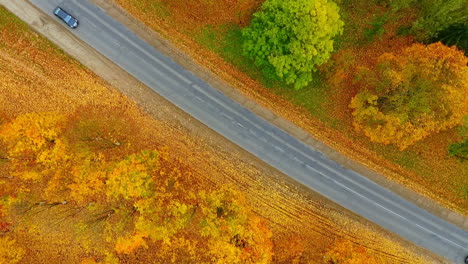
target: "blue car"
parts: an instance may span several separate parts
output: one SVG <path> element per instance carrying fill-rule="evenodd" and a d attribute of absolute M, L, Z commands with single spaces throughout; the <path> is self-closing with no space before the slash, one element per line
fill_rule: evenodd
<path fill-rule="evenodd" d="M 73 28 L 73 29 L 78 27 L 79 23 L 79 21 L 64 10 L 62 8 L 58 7 L 54 10 L 54 14 L 66 23 L 69 27 Z"/>

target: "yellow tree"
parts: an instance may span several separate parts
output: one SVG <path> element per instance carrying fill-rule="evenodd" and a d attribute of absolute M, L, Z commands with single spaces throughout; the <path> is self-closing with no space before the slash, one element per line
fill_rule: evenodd
<path fill-rule="evenodd" d="M 241 193 L 231 188 L 226 188 L 212 192 L 198 192 L 198 186 L 192 180 L 192 174 L 189 166 L 184 165 L 182 161 L 168 157 L 168 149 L 140 151 L 120 159 L 122 152 L 128 152 L 128 148 L 110 153 L 104 146 L 115 144 L 124 140 L 112 141 L 120 132 L 109 137 L 113 143 L 97 144 L 90 143 L 86 140 L 100 140 L 101 128 L 96 129 L 94 122 L 89 123 L 83 119 L 80 126 L 70 125 L 70 118 L 52 113 L 32 113 L 20 116 L 3 125 L 0 133 L 1 147 L 14 180 L 26 186 L 35 183 L 32 195 L 46 200 L 31 204 L 31 208 L 40 205 L 65 205 L 69 207 L 65 211 L 74 217 L 79 211 L 88 220 L 77 225 L 80 233 L 97 223 L 102 224 L 102 238 L 106 239 L 117 254 L 125 254 L 121 258 L 131 258 L 133 254 L 151 246 L 159 250 L 147 255 L 156 261 L 178 263 L 184 262 L 209 263 L 268 263 L 271 259 L 272 253 L 271 233 L 262 220 L 254 215 Z M 14 188 L 6 189 L 0 187 L 0 193 L 3 197 L 5 189 L 9 200 L 1 203 L 5 205 L 11 204 L 10 193 Z M 105 263 L 113 263 L 119 259 L 109 254 Z M 4 248 L 12 248 L 14 242 L 4 239 Z M 18 249 L 16 255 L 5 255 L 14 260 L 22 251 Z M 66 130 L 79 128 L 84 131 L 72 132 Z M 83 135 L 91 136 L 83 139 Z M 87 143 L 83 146 L 82 139 Z M 95 260 L 87 259 L 90 263 Z"/>
<path fill-rule="evenodd" d="M 260 218 L 253 214 L 244 197 L 239 191 L 231 187 L 226 187 L 210 193 L 200 192 L 201 201 L 200 205 L 201 219 L 201 235 L 208 238 L 207 242 L 208 252 L 213 263 L 270 263 L 272 256 L 272 251 L 271 232 Z"/>
<path fill-rule="evenodd" d="M 164 148 L 158 154 L 158 167 L 152 175 L 152 188 L 153 192 L 150 197 L 142 197 L 134 202 L 133 206 L 138 215 L 135 221 L 135 233 L 133 236 L 140 236 L 152 240 L 153 242 L 162 241 L 162 249 L 166 246 L 172 244 L 172 240 L 177 233 L 184 229 L 191 219 L 193 214 L 194 200 L 195 196 L 191 194 L 191 190 L 192 186 L 188 185 L 180 186 L 180 179 L 184 178 L 186 180 L 191 176 L 189 172 L 185 172 L 181 171 L 181 164 L 177 161 L 170 161 Z"/>
<path fill-rule="evenodd" d="M 61 136 L 65 119 L 65 117 L 56 113 L 30 113 L 21 115 L 9 122 L 3 125 L 0 134 L 0 139 L 6 146 L 7 157 L 11 164 L 12 170 L 11 172 L 13 176 L 17 176 L 25 180 L 37 180 L 41 179 L 43 175 L 54 170 L 59 166 L 66 163 L 70 157 L 67 154 L 67 144 Z"/>
<path fill-rule="evenodd" d="M 105 184 L 107 177 L 107 167 L 110 163 L 105 161 L 103 155 L 96 153 L 91 154 L 88 154 L 81 158 L 79 163 L 73 166 L 69 172 L 68 186 L 69 194 L 69 199 L 75 202 L 79 205 L 84 205 L 94 201 L 105 200 L 104 196 Z M 81 156 L 77 155 L 75 156 L 78 158 Z"/>
<path fill-rule="evenodd" d="M 153 243 L 158 249 L 152 259 L 158 261 L 169 263 L 264 263 L 270 263 L 272 258 L 272 250 L 271 233 L 264 221 L 255 215 L 251 210 L 242 194 L 237 190 L 231 187 L 223 188 L 219 190 L 210 192 L 200 191 L 197 195 L 193 195 L 188 191 L 189 185 L 182 189 L 187 192 L 187 197 L 180 198 L 176 195 L 165 195 L 165 198 L 146 199 L 138 201 L 135 205 L 140 215 L 135 224 L 136 233 L 121 242 L 123 247 L 118 247 L 122 251 L 132 252 L 135 247 L 144 247 L 150 244 L 143 243 L 138 237 L 142 235 Z M 178 190 L 168 189 L 172 193 Z"/>
<path fill-rule="evenodd" d="M 204 250 L 200 247 L 198 241 L 197 237 L 187 233 L 181 231 L 177 236 L 172 238 L 170 243 L 166 243 L 162 242 L 156 245 L 159 250 L 151 257 L 156 263 L 172 263 L 176 264 L 181 263 L 209 263 Z"/>
<path fill-rule="evenodd" d="M 468 70 L 467 66 L 468 60 L 462 52 L 453 47 L 447 47 L 440 43 L 436 43 L 426 46 L 419 44 L 415 44 L 398 54 L 386 53 L 380 56 L 374 68 L 362 67 L 357 77 L 357 82 L 361 87 L 362 91 L 352 98 L 350 105 L 353 111 L 355 129 L 363 131 L 372 141 L 388 144 L 394 144 L 403 150 L 412 144 L 436 132 L 451 128 L 462 123 L 464 116 L 468 114 Z"/>
<path fill-rule="evenodd" d="M 327 264 L 359 264 L 378 263 L 376 259 L 372 256 L 369 253 L 364 247 L 355 244 L 348 240 L 340 240 L 336 241 L 332 248 L 327 251 L 324 256 L 324 262 Z"/>
<path fill-rule="evenodd" d="M 106 192 L 108 196 L 117 199 L 122 198 L 126 200 L 138 199 L 151 197 L 154 192 L 154 184 L 153 177 L 159 168 L 158 152 L 154 151 L 142 151 L 141 153 L 133 154 L 116 164 L 108 175 L 106 183 L 107 188 Z"/>
<path fill-rule="evenodd" d="M 185 227 L 191 215 L 191 207 L 180 200 L 182 191 L 189 197 L 187 190 L 180 190 L 178 183 L 181 173 L 177 167 L 168 166 L 166 154 L 155 151 L 143 151 L 136 154 L 131 155 L 116 164 L 107 175 L 106 186 L 106 191 L 109 202 L 115 205 L 114 209 L 115 215 L 123 220 L 131 218 L 133 221 L 123 226 L 119 226 L 122 222 L 109 226 L 112 230 L 117 230 L 115 248 L 118 253 L 129 254 L 138 248 L 147 246 L 145 239 L 170 243 L 171 239 L 177 232 Z"/>
<path fill-rule="evenodd" d="M 24 249 L 21 248 L 16 245 L 16 241 L 7 237 L 0 237 L 0 263 L 10 264 L 14 264 L 20 262 L 23 257 L 25 253 Z"/>
<path fill-rule="evenodd" d="M 113 207 L 110 211 L 114 217 L 107 226 L 108 239 L 116 241 L 115 248 L 118 253 L 122 253 L 129 254 L 139 247 L 147 245 L 143 239 L 144 234 L 135 234 L 133 224 L 134 216 L 138 211 L 138 204 L 151 199 L 155 193 L 155 184 L 153 180 L 159 168 L 159 153 L 156 151 L 142 151 L 142 152 L 130 155 L 115 164 L 106 175 L 105 186 L 105 191 L 107 198 L 107 203 Z"/>

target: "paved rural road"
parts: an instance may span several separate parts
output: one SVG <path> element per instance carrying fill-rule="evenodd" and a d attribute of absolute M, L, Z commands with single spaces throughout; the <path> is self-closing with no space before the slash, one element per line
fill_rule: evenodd
<path fill-rule="evenodd" d="M 456 263 L 463 263 L 464 256 L 468 254 L 468 232 L 461 229 L 429 213 L 360 175 L 339 165 L 313 149 L 252 113 L 228 98 L 156 50 L 109 16 L 101 9 L 85 0 L 29 0 L 35 5 L 51 16 L 54 8 L 59 5 L 80 20 L 80 26 L 71 32 L 84 41 L 161 95 L 206 125 L 274 167 L 315 191 L 358 214 L 399 235 Z"/>

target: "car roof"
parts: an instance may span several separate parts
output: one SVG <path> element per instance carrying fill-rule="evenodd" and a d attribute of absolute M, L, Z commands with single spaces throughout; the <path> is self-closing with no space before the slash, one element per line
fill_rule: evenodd
<path fill-rule="evenodd" d="M 56 7 L 54 11 L 54 15 L 55 14 L 59 17 L 68 25 L 73 28 L 77 26 L 78 24 L 78 20 L 69 13 L 60 7 Z"/>

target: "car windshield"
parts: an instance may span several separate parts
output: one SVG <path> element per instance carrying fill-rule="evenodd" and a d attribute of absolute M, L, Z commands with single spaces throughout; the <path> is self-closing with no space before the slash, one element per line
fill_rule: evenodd
<path fill-rule="evenodd" d="M 64 20 L 66 20 L 64 21 L 68 23 L 70 21 L 71 17 L 70 15 L 67 15 Z"/>

